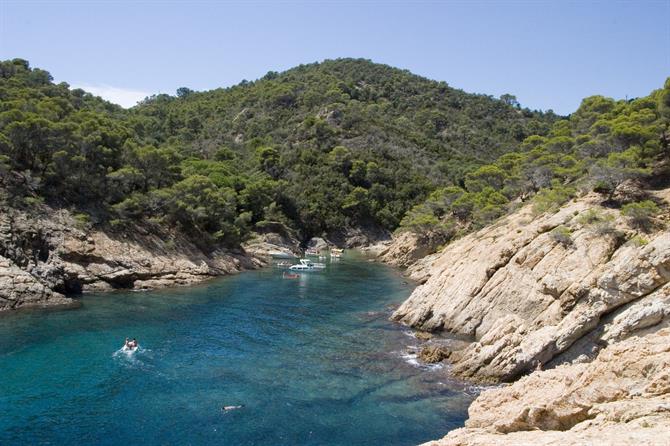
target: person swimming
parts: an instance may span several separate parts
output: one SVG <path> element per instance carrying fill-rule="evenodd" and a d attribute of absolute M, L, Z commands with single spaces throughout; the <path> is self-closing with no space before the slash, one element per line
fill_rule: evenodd
<path fill-rule="evenodd" d="M 127 349 L 132 350 L 136 349 L 138 347 L 138 343 L 135 337 L 134 339 L 130 340 L 126 337 L 124 345 Z"/>

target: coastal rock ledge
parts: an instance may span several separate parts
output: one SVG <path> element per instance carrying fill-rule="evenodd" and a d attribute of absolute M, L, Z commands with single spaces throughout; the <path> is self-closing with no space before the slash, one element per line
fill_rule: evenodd
<path fill-rule="evenodd" d="M 634 337 L 607 347 L 592 362 L 559 366 L 554 369 L 533 373 L 510 386 L 486 391 L 475 400 L 469 409 L 469 418 L 463 428 L 452 431 L 441 440 L 427 443 L 423 446 L 508 445 L 513 446 L 570 445 L 668 445 L 670 441 L 670 330 L 667 328 L 643 337 Z"/>
<path fill-rule="evenodd" d="M 663 212 L 650 223 L 651 232 L 640 232 L 618 210 L 600 206 L 599 196 L 592 194 L 572 201 L 553 214 L 535 215 L 528 205 L 493 225 L 454 241 L 441 251 L 413 264 L 407 273 L 422 283 L 391 317 L 418 330 L 449 333 L 470 341 L 463 347 L 445 353 L 454 374 L 467 380 L 490 383 L 517 382 L 483 392 L 472 405 L 465 427 L 430 445 L 545 445 L 580 444 L 589 445 L 670 444 L 670 233 L 667 229 L 669 190 L 653 193 Z"/>

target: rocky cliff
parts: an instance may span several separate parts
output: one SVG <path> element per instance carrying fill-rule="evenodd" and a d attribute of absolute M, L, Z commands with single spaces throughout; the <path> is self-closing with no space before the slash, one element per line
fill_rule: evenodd
<path fill-rule="evenodd" d="M 555 369 L 533 373 L 510 386 L 486 391 L 475 400 L 469 409 L 469 417 L 465 427 L 451 432 L 441 440 L 428 443 L 423 446 L 508 445 L 512 446 L 534 445 L 666 445 L 670 443 L 670 329 L 666 328 L 645 336 L 631 338 L 608 346 L 591 362 L 557 366 Z"/>
<path fill-rule="evenodd" d="M 453 373 L 466 379 L 487 382 L 511 382 L 531 373 L 513 385 L 484 392 L 472 406 L 466 428 L 451 433 L 437 444 L 660 444 L 658 433 L 669 432 L 670 420 L 668 360 L 670 355 L 670 304 L 670 232 L 666 229 L 668 189 L 654 194 L 666 209 L 647 234 L 636 230 L 617 209 L 603 208 L 597 195 L 589 195 L 568 203 L 556 213 L 535 215 L 529 205 L 487 228 L 454 241 L 440 252 L 413 263 L 407 273 L 422 283 L 394 314 L 392 318 L 417 329 L 453 333 L 471 341 L 462 348 L 445 352 Z M 393 247 L 385 252 L 412 252 L 412 248 Z"/>
<path fill-rule="evenodd" d="M 220 249 L 204 250 L 182 236 L 156 228 L 135 227 L 112 233 L 87 228 L 65 211 L 46 209 L 36 210 L 29 213 L 8 209 L 0 213 L 0 311 L 30 306 L 60 305 L 73 303 L 69 295 L 90 291 L 107 291 L 115 289 L 143 289 L 192 284 L 218 275 L 231 273 L 261 265 L 261 261 L 242 252 L 236 253 Z"/>
<path fill-rule="evenodd" d="M 445 331 L 469 337 L 473 342 L 464 350 L 451 352 L 450 359 L 458 376 L 485 381 L 510 381 L 542 365 L 548 366 L 580 357 L 593 357 L 602 346 L 630 335 L 640 329 L 662 322 L 670 313 L 668 295 L 670 276 L 670 232 L 663 230 L 641 235 L 634 232 L 617 210 L 599 207 L 593 195 L 570 203 L 554 214 L 535 217 L 530 207 L 524 208 L 497 224 L 453 242 L 420 271 L 414 271 L 414 276 L 423 274 L 425 281 L 395 313 L 393 318 L 410 326 L 430 331 Z"/>

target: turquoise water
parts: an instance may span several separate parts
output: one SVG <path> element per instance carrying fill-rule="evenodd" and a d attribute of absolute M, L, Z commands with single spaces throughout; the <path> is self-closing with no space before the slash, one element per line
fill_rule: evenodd
<path fill-rule="evenodd" d="M 146 293 L 127 292 L 84 296 L 81 308 L 70 310 L 36 310 L 0 316 L 0 444 L 201 445 L 411 445 L 439 437 L 463 423 L 472 396 L 467 387 L 452 380 L 445 369 L 416 366 L 405 351 L 417 342 L 401 327 L 388 321 L 391 309 L 409 295 L 411 288 L 393 269 L 348 256 L 322 272 L 303 274 L 299 280 L 281 279 L 281 270 L 271 268 L 218 279 L 199 286 Z M 141 349 L 131 356 L 117 351 L 126 336 L 138 338 Z M 221 407 L 239 405 L 239 409 L 224 411 Z"/>

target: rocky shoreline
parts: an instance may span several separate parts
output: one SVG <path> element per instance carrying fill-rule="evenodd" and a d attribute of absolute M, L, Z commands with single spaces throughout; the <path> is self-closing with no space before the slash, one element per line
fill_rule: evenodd
<path fill-rule="evenodd" d="M 0 215 L 0 311 L 14 310 L 19 308 L 70 305 L 76 301 L 71 296 L 86 292 L 109 291 L 120 289 L 142 290 L 194 284 L 214 277 L 259 267 L 267 262 L 260 256 L 255 256 L 243 251 L 235 252 L 219 248 L 206 252 L 185 237 L 156 228 L 135 227 L 112 233 L 90 228 L 76 220 L 69 212 L 43 209 L 38 213 L 9 209 Z"/>
<path fill-rule="evenodd" d="M 664 444 L 659 432 L 670 432 L 670 330 L 664 328 L 670 326 L 670 233 L 665 227 L 669 190 L 655 192 L 655 199 L 665 204 L 665 212 L 650 233 L 641 233 L 630 226 L 618 210 L 600 206 L 599 197 L 592 194 L 572 201 L 555 213 L 536 216 L 528 205 L 493 225 L 455 241 L 437 253 L 418 259 L 417 237 L 401 236 L 379 255 L 382 262 L 409 264 L 408 276 L 422 283 L 394 313 L 393 319 L 418 330 L 457 335 L 470 340 L 464 348 L 448 350 L 429 347 L 424 357 L 451 362 L 453 374 L 468 380 L 490 383 L 511 382 L 515 384 L 483 392 L 471 407 L 467 426 L 430 445 L 543 444 Z"/>

